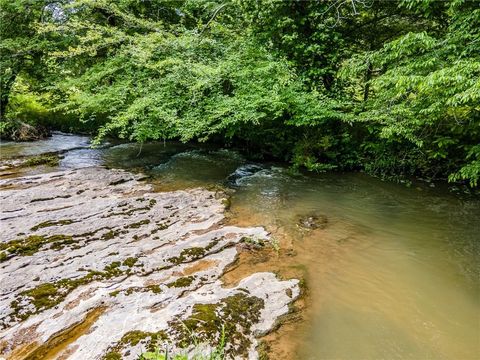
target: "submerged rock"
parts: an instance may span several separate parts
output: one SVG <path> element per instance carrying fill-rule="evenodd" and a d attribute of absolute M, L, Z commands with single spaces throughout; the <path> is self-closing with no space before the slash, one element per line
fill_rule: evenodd
<path fill-rule="evenodd" d="M 231 185 L 236 186 L 240 186 L 241 184 L 240 183 L 243 178 L 251 176 L 260 171 L 264 169 L 264 168 L 258 165 L 252 164 L 247 164 L 239 167 L 231 174 L 227 177 L 227 182 Z"/>
<path fill-rule="evenodd" d="M 34 156 L 20 156 L 9 159 L 0 159 L 0 171 L 8 169 L 30 167 L 42 165 L 51 166 L 57 166 L 61 157 L 61 153 L 50 152 L 52 153 L 46 153 Z"/>
<path fill-rule="evenodd" d="M 211 191 L 200 189 L 153 194 L 151 186 L 140 181 L 140 177 L 124 171 L 99 168 L 85 168 L 0 181 L 0 191 L 2 231 L 0 235 L 0 355 L 9 358 L 42 358 L 47 354 L 52 357 L 75 359 L 135 359 L 147 349 L 168 344 L 171 351 L 191 346 L 189 331 L 194 331 L 199 341 L 214 345 L 218 343 L 223 329 L 227 340 L 227 351 L 236 358 L 257 358 L 257 337 L 272 329 L 278 317 L 288 312 L 288 304 L 299 295 L 298 280 L 279 281 L 273 273 L 258 273 L 241 280 L 236 288 L 224 288 L 220 279 L 224 271 L 237 257 L 236 245 L 246 238 L 269 239 L 263 228 L 242 228 L 222 225 L 224 206 L 221 199 Z"/>
<path fill-rule="evenodd" d="M 325 229 L 328 223 L 328 219 L 327 216 L 320 214 L 307 214 L 309 215 L 299 216 L 297 221 L 297 225 L 302 228 L 311 230 L 318 229 Z"/>

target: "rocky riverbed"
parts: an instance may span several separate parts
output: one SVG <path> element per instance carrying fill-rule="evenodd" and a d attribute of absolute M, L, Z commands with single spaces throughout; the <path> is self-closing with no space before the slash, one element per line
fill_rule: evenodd
<path fill-rule="evenodd" d="M 10 359 L 135 359 L 145 350 L 168 347 L 172 351 L 191 348 L 193 335 L 195 342 L 216 345 L 224 333 L 228 344 L 226 348 L 231 357 L 257 359 L 257 338 L 271 330 L 281 316 L 288 313 L 290 304 L 300 293 L 297 280 L 280 280 L 272 273 L 256 273 L 241 280 L 236 287 L 222 287 L 222 275 L 235 261 L 243 243 L 268 243 L 268 233 L 262 228 L 242 228 L 223 225 L 226 200 L 224 192 L 201 189 L 157 193 L 141 176 L 124 171 L 93 167 L 0 180 L 1 223 L 0 244 L 0 355 Z M 211 351 L 207 344 L 202 351 Z"/>

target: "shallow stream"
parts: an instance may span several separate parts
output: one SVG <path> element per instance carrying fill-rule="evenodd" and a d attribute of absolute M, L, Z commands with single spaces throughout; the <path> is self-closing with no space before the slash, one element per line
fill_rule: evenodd
<path fill-rule="evenodd" d="M 251 162 L 234 151 L 172 143 L 124 144 L 98 149 L 89 149 L 87 138 L 56 133 L 52 138 L 36 143 L 1 143 L 0 148 L 2 158 L 68 149 L 58 168 L 70 168 L 97 165 L 146 172 L 159 191 L 201 186 L 225 186 L 232 192 L 228 221 L 240 225 L 263 225 L 270 231 L 278 248 L 242 253 L 237 266 L 223 276 L 227 287 L 243 275 L 264 270 L 273 271 L 283 278 L 295 277 L 304 279 L 307 294 L 296 305 L 297 310 L 279 330 L 265 338 L 273 359 L 476 359 L 480 357 L 480 198 L 452 191 L 444 185 L 415 184 L 411 187 L 389 183 L 358 173 L 337 173 L 314 175 L 292 175 L 286 167 L 276 164 Z M 42 167 L 22 173 L 58 170 L 57 168 Z"/>

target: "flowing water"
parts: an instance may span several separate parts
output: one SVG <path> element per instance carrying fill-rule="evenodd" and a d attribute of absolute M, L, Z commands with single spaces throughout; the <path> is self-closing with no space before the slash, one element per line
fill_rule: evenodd
<path fill-rule="evenodd" d="M 78 148 L 66 153 L 59 166 L 65 169 L 99 164 L 148 173 L 159 191 L 201 186 L 221 185 L 233 189 L 228 221 L 241 225 L 263 225 L 270 231 L 279 248 L 242 253 L 236 267 L 224 276 L 225 285 L 229 286 L 246 274 L 261 271 L 273 271 L 282 277 L 304 278 L 307 295 L 295 304 L 299 310 L 276 332 L 266 337 L 273 359 L 480 359 L 480 198 L 452 192 L 445 186 L 431 187 L 422 183 L 411 187 L 383 182 L 359 173 L 313 175 L 293 175 L 285 168 L 277 164 L 253 163 L 233 151 L 171 143 L 165 145 L 158 143 L 140 145 L 124 144 L 96 150 L 84 148 L 85 138 L 58 134 L 44 142 L 17 144 L 4 142 L 0 147 L 2 158 L 15 155 Z M 301 226 L 306 218 L 322 220 L 318 227 Z M 45 168 L 41 171 L 56 170 Z"/>

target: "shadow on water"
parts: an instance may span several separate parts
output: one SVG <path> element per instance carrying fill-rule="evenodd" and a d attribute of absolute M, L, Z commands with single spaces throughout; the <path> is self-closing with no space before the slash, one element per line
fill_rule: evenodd
<path fill-rule="evenodd" d="M 471 196 L 458 196 L 441 187 L 435 189 L 422 184 L 410 188 L 380 181 L 362 174 L 291 175 L 284 167 L 273 164 L 252 163 L 234 151 L 174 143 L 152 143 L 143 145 L 123 144 L 101 149 L 79 149 L 66 153 L 60 165 L 61 169 L 102 164 L 147 173 L 158 191 L 217 185 L 230 187 L 233 192 L 228 219 L 233 224 L 245 226 L 264 225 L 280 245 L 280 250 L 267 249 L 241 253 L 237 264 L 224 277 L 225 286 L 230 286 L 244 276 L 257 271 L 273 271 L 283 278 L 295 277 L 303 279 L 307 286 L 306 296 L 296 303 L 299 312 L 290 314 L 289 320 L 277 331 L 265 337 L 272 359 L 477 359 L 480 352 L 480 198 Z M 2 150 L 16 152 L 3 143 Z"/>

